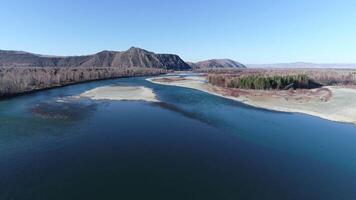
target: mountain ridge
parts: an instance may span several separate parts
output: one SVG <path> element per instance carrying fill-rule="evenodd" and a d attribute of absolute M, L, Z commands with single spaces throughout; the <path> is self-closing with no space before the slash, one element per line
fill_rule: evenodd
<path fill-rule="evenodd" d="M 250 68 L 292 68 L 290 69 L 299 68 L 343 68 L 356 68 L 356 63 L 323 63 L 303 62 L 291 62 L 289 63 L 280 63 L 260 64 L 249 64 L 245 65 L 249 67 Z"/>
<path fill-rule="evenodd" d="M 50 56 L 31 53 L 22 51 L 0 50 L 0 67 L 113 67 L 126 68 L 131 67 L 154 68 L 173 70 L 189 70 L 192 68 L 177 55 L 173 54 L 158 54 L 136 47 L 132 47 L 125 51 L 112 51 L 104 50 L 91 55 L 71 56 Z"/>

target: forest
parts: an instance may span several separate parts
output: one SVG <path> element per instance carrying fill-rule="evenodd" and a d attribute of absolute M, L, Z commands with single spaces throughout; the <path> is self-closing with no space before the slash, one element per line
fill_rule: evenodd
<path fill-rule="evenodd" d="M 59 67 L 0 67 L 0 98 L 28 92 L 50 88 L 63 86 L 78 83 L 96 80 L 108 79 L 124 77 L 157 75 L 162 74 L 167 72 L 167 70 L 154 68 L 125 68 L 127 69 L 108 67 L 93 68 Z"/>
<path fill-rule="evenodd" d="M 242 69 L 240 70 L 230 70 L 226 71 L 222 70 L 216 71 L 208 71 L 208 82 L 214 85 L 223 87 L 247 89 L 266 90 L 300 89 L 310 89 L 323 86 L 338 85 L 356 85 L 356 70 L 328 69 L 268 69 L 270 70 L 262 69 Z"/>

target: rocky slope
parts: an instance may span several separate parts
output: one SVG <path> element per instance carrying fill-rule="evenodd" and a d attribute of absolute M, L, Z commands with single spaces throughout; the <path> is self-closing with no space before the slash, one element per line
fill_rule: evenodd
<path fill-rule="evenodd" d="M 80 56 L 70 56 L 66 57 L 52 56 L 46 56 L 19 51 L 4 51 L 0 50 L 0 66 L 5 67 L 104 67 L 127 68 L 133 67 L 152 68 L 156 68 L 172 70 L 188 70 L 192 68 L 179 57 L 180 56 L 169 54 L 157 54 L 138 48 L 133 47 L 126 51 L 103 51 L 92 55 Z"/>
<path fill-rule="evenodd" d="M 200 61 L 202 62 L 192 63 L 190 61 L 189 65 L 194 69 L 208 69 L 227 68 L 246 68 L 246 66 L 236 61 L 235 61 L 228 59 L 210 59 L 212 60 Z"/>

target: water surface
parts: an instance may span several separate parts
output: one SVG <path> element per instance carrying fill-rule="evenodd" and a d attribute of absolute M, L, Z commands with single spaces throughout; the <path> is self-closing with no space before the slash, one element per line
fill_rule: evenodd
<path fill-rule="evenodd" d="M 152 84 L 141 78 L 129 78 L 92 82 L 39 92 L 33 94 L 0 101 L 0 199 L 174 199 L 356 199 L 356 125 L 333 122 L 306 115 L 275 112 L 251 107 L 237 102 L 190 89 Z M 71 98 L 85 91 L 102 85 L 143 86 L 152 88 L 157 95 L 161 103 L 151 103 L 140 101 L 96 101 Z"/>

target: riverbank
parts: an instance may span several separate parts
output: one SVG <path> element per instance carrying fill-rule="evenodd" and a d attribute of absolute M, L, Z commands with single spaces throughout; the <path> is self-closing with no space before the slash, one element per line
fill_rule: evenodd
<path fill-rule="evenodd" d="M 148 76 L 159 75 L 167 73 L 168 71 L 163 69 L 149 68 L 119 68 L 109 67 L 95 68 L 87 67 L 89 68 L 79 67 L 8 67 L 0 67 L 0 99 L 43 90 L 48 89 L 61 87 L 65 86 L 93 81 L 127 77 Z"/>
<path fill-rule="evenodd" d="M 139 101 L 158 102 L 158 101 L 154 92 L 149 88 L 144 87 L 140 86 L 141 87 L 125 86 L 104 86 L 102 87 L 98 87 L 80 94 L 80 97 L 91 98 L 89 99 L 98 100 L 130 100 Z"/>
<path fill-rule="evenodd" d="M 207 82 L 205 76 L 188 76 L 183 78 L 178 76 L 149 78 L 148 81 L 158 84 L 183 87 L 200 90 L 214 95 L 234 100 L 256 107 L 272 110 L 285 112 L 302 113 L 319 117 L 325 119 L 339 122 L 343 122 L 356 124 L 356 89 L 343 87 L 326 87 L 310 90 L 294 90 L 274 91 L 252 90 L 230 89 L 214 86 L 208 83 Z"/>

